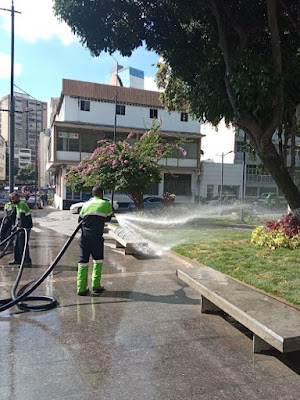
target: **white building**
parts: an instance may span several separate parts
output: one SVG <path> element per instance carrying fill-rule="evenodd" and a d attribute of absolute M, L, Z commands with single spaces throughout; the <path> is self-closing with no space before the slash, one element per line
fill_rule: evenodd
<path fill-rule="evenodd" d="M 199 179 L 200 197 L 207 199 L 211 199 L 221 193 L 226 194 L 233 194 L 240 198 L 242 197 L 243 179 L 243 164 L 235 164 L 235 129 L 230 125 L 227 127 L 223 121 L 216 128 L 209 124 L 205 124 L 201 125 L 201 132 L 204 136 L 202 140 L 202 146 L 203 154 L 201 158 L 201 171 Z"/>
<path fill-rule="evenodd" d="M 118 74 L 117 71 L 117 66 L 112 67 L 111 74 L 109 81 L 109 85 L 129 87 L 139 89 L 144 89 L 144 72 L 141 70 L 131 67 L 127 67 L 123 68 L 123 66 L 119 65 L 118 66 Z"/>
<path fill-rule="evenodd" d="M 22 168 L 24 167 L 28 164 L 32 162 L 31 157 L 31 149 L 27 148 L 15 148 L 14 156 L 14 160 L 15 164 L 18 168 Z"/>
<path fill-rule="evenodd" d="M 38 179 L 38 187 L 41 188 L 49 187 L 50 186 L 50 182 L 49 171 L 47 171 L 46 167 L 47 165 L 48 147 L 50 139 L 50 133 L 51 133 L 50 129 L 45 129 L 45 131 L 40 133 L 39 144 L 38 155 L 39 153 L 38 162 L 38 170 L 39 174 Z"/>
<path fill-rule="evenodd" d="M 116 141 L 125 139 L 130 132 L 143 134 L 151 126 L 153 119 L 162 120 L 161 131 L 166 138 L 183 137 L 188 138 L 189 142 L 184 145 L 188 155 L 184 158 L 179 151 L 170 158 L 161 160 L 161 164 L 164 166 L 162 180 L 158 187 L 153 188 L 151 194 L 156 194 L 162 196 L 164 192 L 176 193 L 176 202 L 193 202 L 199 193 L 199 184 L 201 137 L 199 121 L 194 120 L 184 111 L 167 113 L 159 100 L 159 93 L 145 90 L 63 79 L 62 91 L 57 108 L 52 120 L 51 133 L 48 149 L 47 168 L 52 174 L 51 181 L 56 185 L 55 206 L 60 209 L 67 209 L 73 203 L 82 199 L 84 194 L 74 193 L 65 186 L 64 176 L 68 170 L 94 151 L 99 140 L 106 139 L 113 139 L 116 115 Z M 115 99 L 116 93 L 118 101 L 116 114 Z"/>
<path fill-rule="evenodd" d="M 253 201 L 264 192 L 278 192 L 277 186 L 273 178 L 267 171 L 262 168 L 260 158 L 254 154 L 250 156 L 245 144 L 245 136 L 244 132 L 233 127 L 231 125 L 227 126 L 222 122 L 217 129 L 208 124 L 201 125 L 201 133 L 205 135 L 202 140 L 202 146 L 203 154 L 201 158 L 200 192 L 202 197 L 209 199 L 220 194 L 222 185 L 222 192 L 226 194 L 234 194 L 240 198 L 244 198 L 249 201 Z M 295 158 L 296 166 L 300 166 L 300 151 L 299 146 L 300 140 L 296 137 L 296 147 Z M 273 136 L 273 143 L 278 149 L 278 138 L 276 132 Z M 291 162 L 290 148 L 288 148 L 287 166 L 289 166 Z M 295 182 L 299 187 L 299 173 L 296 173 Z"/>

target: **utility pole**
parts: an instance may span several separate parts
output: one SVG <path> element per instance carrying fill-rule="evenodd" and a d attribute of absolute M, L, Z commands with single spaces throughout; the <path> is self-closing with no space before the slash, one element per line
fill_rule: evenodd
<path fill-rule="evenodd" d="M 35 208 L 37 208 L 37 185 L 38 171 L 38 167 L 37 163 L 38 163 L 37 159 L 38 151 L 38 145 L 37 130 L 38 132 L 37 125 L 37 101 L 35 98 L 35 108 L 36 106 L 35 115 L 36 122 L 35 125 L 36 125 L 35 128 L 36 132 L 35 133 Z"/>
<path fill-rule="evenodd" d="M 244 212 L 245 194 L 245 184 L 246 166 L 246 148 L 245 150 L 246 144 L 246 134 L 244 131 L 244 135 L 243 154 L 243 165 L 242 182 L 242 186 L 241 203 L 242 203 L 241 210 L 241 220 L 243 223 L 244 217 Z"/>
<path fill-rule="evenodd" d="M 111 54 L 112 58 L 116 61 L 116 68 L 117 68 L 116 72 L 117 76 L 116 78 L 115 93 L 115 109 L 114 122 L 114 126 L 113 141 L 115 144 L 117 135 L 116 129 L 117 125 L 117 113 L 118 89 L 118 85 L 119 79 L 118 72 L 119 66 L 118 62 L 114 56 L 112 55 Z M 112 208 L 114 211 L 113 203 L 114 205 L 114 189 L 112 190 L 111 203 Z"/>
<path fill-rule="evenodd" d="M 15 131 L 15 122 L 14 91 L 14 13 L 20 13 L 19 11 L 15 11 L 14 6 L 14 1 L 12 1 L 11 9 L 0 8 L 2 10 L 11 12 L 11 71 L 10 94 L 10 124 L 9 147 L 10 150 L 9 155 L 9 183 L 10 193 L 14 191 L 14 153 Z"/>
<path fill-rule="evenodd" d="M 116 72 L 117 78 L 116 76 L 115 94 L 115 109 L 114 124 L 114 128 L 113 141 L 116 142 L 116 138 L 117 132 L 116 133 L 117 121 L 117 110 L 118 92 L 118 85 L 119 79 L 118 72 L 119 66 L 118 62 L 115 58 L 115 57 L 111 55 L 112 57 L 116 62 Z"/>

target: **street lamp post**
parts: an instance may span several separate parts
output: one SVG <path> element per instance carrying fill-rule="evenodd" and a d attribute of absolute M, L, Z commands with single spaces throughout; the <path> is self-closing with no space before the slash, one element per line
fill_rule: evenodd
<path fill-rule="evenodd" d="M 221 180 L 220 197 L 220 203 L 222 207 L 223 199 L 223 191 L 224 175 L 224 156 L 225 156 L 233 152 L 234 151 L 230 151 L 224 154 L 223 152 L 221 155 Z"/>

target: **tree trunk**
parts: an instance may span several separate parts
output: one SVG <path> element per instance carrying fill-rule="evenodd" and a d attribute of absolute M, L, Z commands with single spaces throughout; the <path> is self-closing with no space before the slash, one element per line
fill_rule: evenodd
<path fill-rule="evenodd" d="M 271 140 L 266 143 L 262 143 L 257 147 L 256 151 L 262 162 L 272 176 L 277 185 L 279 189 L 282 193 L 287 201 L 292 211 L 294 211 L 300 208 L 300 194 L 298 189 L 284 164 L 275 147 Z"/>
<path fill-rule="evenodd" d="M 139 211 L 143 210 L 144 206 L 143 199 L 143 194 L 138 188 L 127 191 L 126 193 L 133 201 L 138 211 L 139 209 Z"/>
<path fill-rule="evenodd" d="M 296 160 L 295 161 L 296 153 L 296 145 L 295 136 L 292 131 L 291 139 L 290 152 L 291 156 L 291 160 L 290 164 L 289 171 L 290 174 L 293 179 L 295 178 L 295 174 Z"/>

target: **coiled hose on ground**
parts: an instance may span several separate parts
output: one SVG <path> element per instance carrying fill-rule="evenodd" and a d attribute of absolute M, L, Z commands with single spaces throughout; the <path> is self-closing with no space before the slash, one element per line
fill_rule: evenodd
<path fill-rule="evenodd" d="M 26 311 L 45 311 L 56 307 L 58 304 L 57 300 L 49 296 L 30 296 L 31 293 L 45 280 L 55 267 L 68 248 L 77 233 L 81 227 L 82 223 L 81 221 L 72 234 L 66 242 L 52 263 L 40 278 L 36 280 L 31 288 L 27 290 L 26 289 L 28 285 L 26 285 L 17 292 L 17 288 L 21 279 L 24 267 L 25 253 L 28 243 L 28 235 L 26 229 L 20 228 L 24 231 L 25 237 L 25 243 L 19 270 L 16 280 L 11 290 L 11 297 L 6 299 L 0 299 L 0 312 L 4 311 L 15 305 L 21 310 Z M 0 259 L 4 256 L 6 250 L 10 242 L 19 231 L 12 232 L 4 241 L 0 242 L 0 246 L 5 245 L 4 249 L 1 254 Z M 42 304 L 29 305 L 27 302 L 42 302 Z M 26 304 L 23 300 L 27 301 Z"/>

